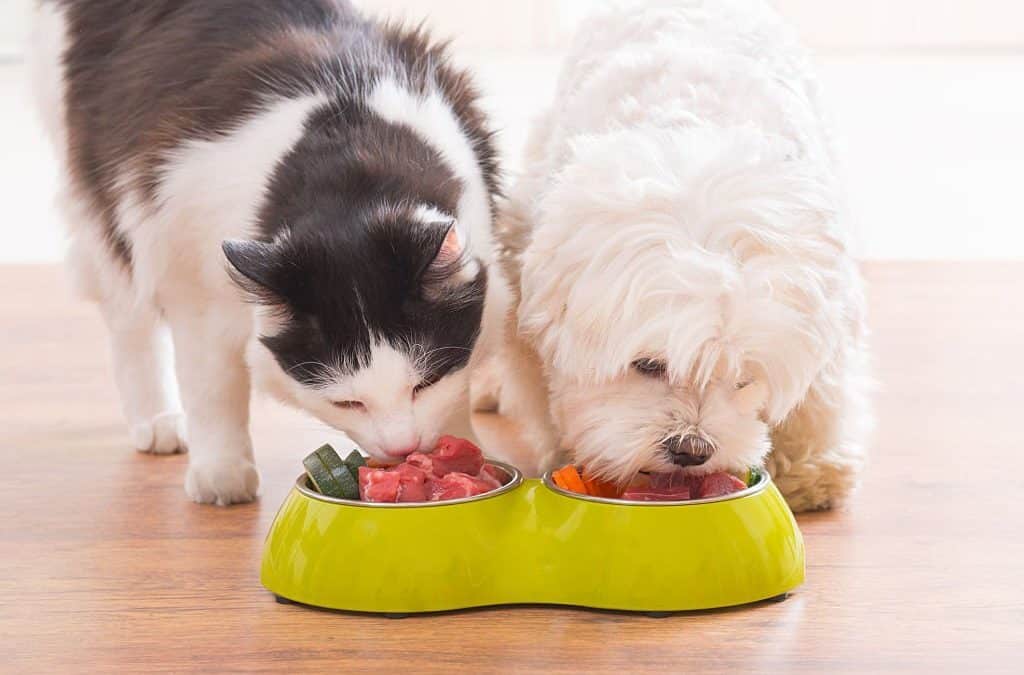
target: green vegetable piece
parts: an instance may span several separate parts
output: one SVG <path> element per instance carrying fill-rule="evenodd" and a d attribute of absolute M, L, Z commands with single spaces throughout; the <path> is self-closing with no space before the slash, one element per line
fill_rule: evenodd
<path fill-rule="evenodd" d="M 344 466 L 344 463 L 333 447 L 329 444 L 324 444 L 312 453 L 317 455 L 328 469 L 332 471 Z"/>
<path fill-rule="evenodd" d="M 342 498 L 350 500 L 360 500 L 359 484 L 355 474 L 347 465 L 341 468 L 332 472 L 332 474 L 340 487 Z"/>
<path fill-rule="evenodd" d="M 332 497 L 353 500 L 359 500 L 359 488 L 356 476 L 358 470 L 353 471 L 338 455 L 336 451 L 329 444 L 325 444 L 309 455 L 303 460 L 303 464 L 314 486 L 321 494 Z"/>
<path fill-rule="evenodd" d="M 315 452 L 309 455 L 303 460 L 303 464 L 313 486 L 317 491 L 326 496 L 341 497 L 341 489 L 334 478 L 330 470 L 324 463 L 320 456 Z"/>
<path fill-rule="evenodd" d="M 351 471 L 354 476 L 358 477 L 358 468 L 366 465 L 366 460 L 363 456 L 357 449 L 353 449 L 351 453 L 345 458 L 344 462 Z"/>

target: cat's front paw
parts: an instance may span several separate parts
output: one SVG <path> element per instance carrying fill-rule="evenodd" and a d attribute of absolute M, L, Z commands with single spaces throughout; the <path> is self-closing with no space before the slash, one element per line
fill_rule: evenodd
<path fill-rule="evenodd" d="M 149 420 L 135 424 L 131 429 L 131 441 L 136 450 L 140 452 L 158 454 L 170 454 L 188 451 L 185 441 L 185 420 L 184 415 L 178 412 L 165 412 L 157 415 Z"/>
<path fill-rule="evenodd" d="M 260 484 L 260 475 L 255 465 L 249 460 L 242 458 L 236 458 L 189 464 L 185 481 L 185 491 L 194 502 L 214 504 L 224 506 L 232 504 L 250 502 L 258 496 Z"/>

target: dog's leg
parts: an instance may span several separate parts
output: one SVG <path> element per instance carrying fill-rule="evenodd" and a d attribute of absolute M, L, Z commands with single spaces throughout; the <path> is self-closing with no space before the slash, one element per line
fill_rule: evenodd
<path fill-rule="evenodd" d="M 769 472 L 794 512 L 825 509 L 840 505 L 855 487 L 864 460 L 865 444 L 871 425 L 871 417 L 868 404 L 868 381 L 859 368 L 847 368 L 846 372 L 835 378 L 823 378 L 817 382 L 804 402 L 780 425 L 772 431 L 773 449 L 767 462 Z"/>
<path fill-rule="evenodd" d="M 112 363 L 124 414 L 129 426 L 132 445 L 139 451 L 163 454 L 185 451 L 184 422 L 177 398 L 169 342 L 158 312 L 150 300 L 137 296 L 127 264 L 117 260 L 97 233 L 101 231 L 98 223 L 84 223 L 89 216 L 85 209 L 68 200 L 64 204 L 69 222 L 73 235 L 67 258 L 68 268 L 77 291 L 86 298 L 97 303 L 109 331 Z"/>
<path fill-rule="evenodd" d="M 185 486 L 186 492 L 197 502 L 223 505 L 250 501 L 257 496 L 260 479 L 253 460 L 253 450 L 248 430 L 249 418 L 250 378 L 244 352 L 251 328 L 251 317 L 242 303 L 214 302 L 196 292 L 191 298 L 176 297 L 164 303 L 174 343 L 178 380 L 187 417 L 190 460 Z"/>

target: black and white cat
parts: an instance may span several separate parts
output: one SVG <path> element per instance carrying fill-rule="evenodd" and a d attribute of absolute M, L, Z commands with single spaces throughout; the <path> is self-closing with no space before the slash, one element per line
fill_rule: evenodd
<path fill-rule="evenodd" d="M 81 292 L 98 303 L 110 331 L 115 373 L 135 447 L 144 452 L 191 451 L 185 489 L 195 501 L 223 504 L 252 500 L 260 487 L 249 432 L 250 374 L 271 393 L 346 432 L 373 456 L 398 456 L 433 445 L 450 415 L 466 406 L 467 362 L 481 326 L 497 166 L 489 132 L 472 84 L 420 30 L 409 31 L 363 19 L 345 0 L 43 0 L 37 8 L 33 66 L 39 108 L 59 154 L 64 182 L 62 201 L 70 230 L 69 263 Z M 174 353 L 165 348 L 168 328 Z"/>

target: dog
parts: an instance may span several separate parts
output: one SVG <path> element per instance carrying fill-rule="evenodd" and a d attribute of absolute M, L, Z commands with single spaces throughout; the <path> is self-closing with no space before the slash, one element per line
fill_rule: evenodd
<path fill-rule="evenodd" d="M 681 470 L 695 474 L 765 465 L 794 510 L 824 509 L 840 503 L 855 485 L 871 423 L 863 284 L 850 252 L 833 139 L 806 52 L 776 12 L 759 0 L 651 0 L 616 4 L 586 19 L 572 42 L 552 103 L 536 122 L 527 144 L 524 167 L 495 226 L 502 281 L 511 291 L 494 397 L 501 412 L 522 423 L 530 455 L 515 458 L 535 473 L 572 460 L 597 477 L 624 483 L 641 471 Z"/>

